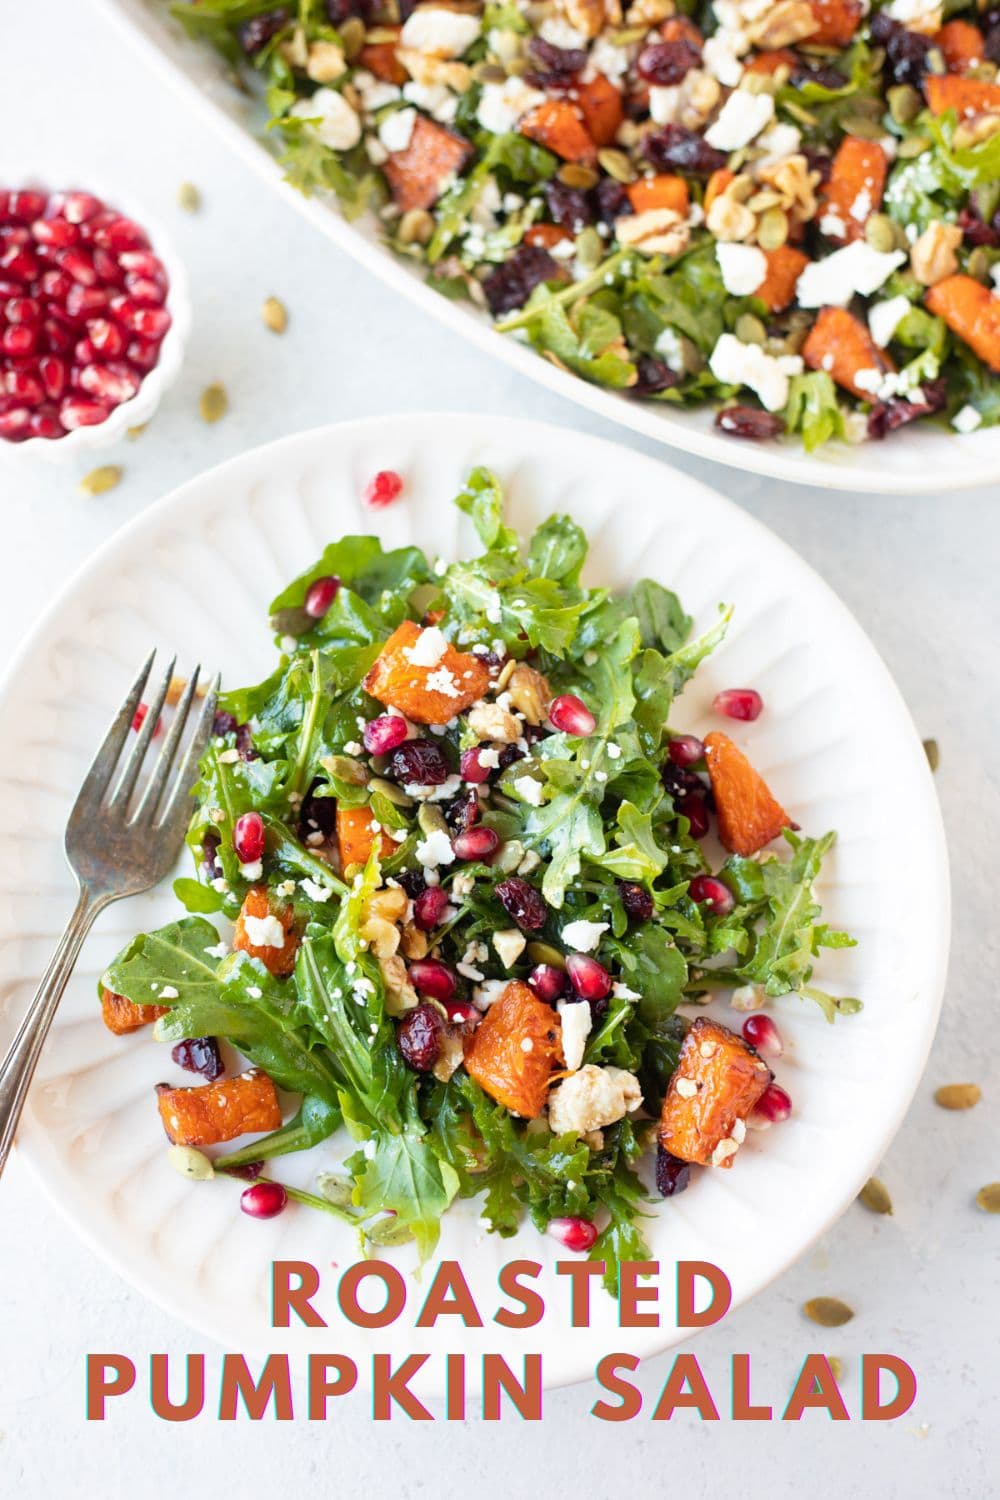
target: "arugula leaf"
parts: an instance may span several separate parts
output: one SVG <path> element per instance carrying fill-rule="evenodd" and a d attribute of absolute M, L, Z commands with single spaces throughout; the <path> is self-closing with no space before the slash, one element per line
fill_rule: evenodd
<path fill-rule="evenodd" d="M 642 645 L 669 653 L 679 650 L 689 636 L 693 621 L 685 612 L 676 594 L 653 580 L 643 578 L 633 588 L 628 597 L 628 604 L 638 620 Z"/>

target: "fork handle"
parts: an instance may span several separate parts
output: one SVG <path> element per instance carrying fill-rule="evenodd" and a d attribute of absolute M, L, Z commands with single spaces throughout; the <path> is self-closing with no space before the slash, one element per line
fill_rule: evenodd
<path fill-rule="evenodd" d="M 81 946 L 98 914 L 109 902 L 106 896 L 95 897 L 86 886 L 80 886 L 76 906 L 62 937 L 0 1067 L 0 1174 L 6 1164 L 35 1068 L 57 1008 L 78 956 Z"/>

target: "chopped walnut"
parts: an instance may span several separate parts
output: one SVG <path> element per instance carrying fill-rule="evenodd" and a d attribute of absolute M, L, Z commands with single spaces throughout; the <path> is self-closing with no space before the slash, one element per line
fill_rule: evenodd
<path fill-rule="evenodd" d="M 539 725 L 545 720 L 547 707 L 552 697 L 551 689 L 544 675 L 527 665 L 520 663 L 515 665 L 507 684 L 510 701 L 514 708 L 523 714 L 528 724 Z"/>
<path fill-rule="evenodd" d="M 961 119 L 956 127 L 953 139 L 954 146 L 959 149 L 967 149 L 979 144 L 1000 132 L 1000 112 L 980 112 L 971 117 Z"/>
<path fill-rule="evenodd" d="M 467 718 L 468 725 L 479 738 L 509 744 L 517 741 L 521 733 L 520 722 L 510 713 L 496 704 L 485 703 L 472 708 L 469 712 Z"/>
<path fill-rule="evenodd" d="M 721 87 L 717 79 L 709 72 L 697 68 L 691 70 L 679 86 L 680 98 L 679 121 L 685 128 L 697 130 L 706 123 L 718 104 L 721 96 Z"/>
<path fill-rule="evenodd" d="M 779 0 L 778 4 L 768 7 L 758 20 L 747 27 L 747 32 L 753 44 L 764 50 L 778 49 L 794 45 L 812 35 L 819 29 L 819 23 L 807 0 Z"/>
<path fill-rule="evenodd" d="M 660 253 L 673 256 L 681 253 L 687 248 L 690 237 L 690 229 L 685 219 L 674 210 L 661 208 L 619 218 L 616 222 L 615 231 L 618 242 L 622 245 L 650 255 Z"/>
<path fill-rule="evenodd" d="M 320 84 L 332 82 L 341 77 L 346 70 L 345 56 L 341 48 L 334 43 L 326 41 L 316 41 L 309 46 L 305 71 L 311 80 Z"/>
<path fill-rule="evenodd" d="M 753 192 L 754 186 L 753 179 L 743 173 L 735 177 L 713 200 L 707 212 L 706 221 L 707 227 L 718 241 L 749 243 L 756 236 L 757 218 L 747 206 L 747 200 Z"/>
<path fill-rule="evenodd" d="M 676 11 L 674 0 L 633 0 L 626 13 L 625 19 L 628 26 L 646 25 L 652 27 L 673 16 Z"/>
<path fill-rule="evenodd" d="M 756 168 L 757 181 L 769 185 L 780 195 L 779 202 L 769 206 L 779 206 L 792 218 L 801 223 L 809 222 L 815 215 L 818 207 L 815 191 L 820 181 L 818 172 L 810 169 L 807 158 L 798 152 L 769 163 L 765 161 Z"/>
<path fill-rule="evenodd" d="M 417 993 L 408 980 L 406 966 L 397 953 L 389 957 L 379 960 L 379 967 L 385 988 L 385 1007 L 388 1014 L 396 1016 L 414 1008 L 419 1003 Z"/>
<path fill-rule="evenodd" d="M 457 93 L 464 93 L 472 86 L 472 72 L 467 64 L 452 60 L 439 58 L 427 53 L 410 48 L 397 47 L 396 56 L 415 82 L 426 86 L 443 85 Z"/>
<path fill-rule="evenodd" d="M 589 39 L 595 39 L 607 25 L 618 25 L 622 18 L 621 6 L 618 0 L 557 0 L 557 9 L 567 22 L 581 32 Z"/>
<path fill-rule="evenodd" d="M 407 959 L 418 960 L 426 957 L 430 947 L 429 936 L 413 923 L 409 923 L 403 928 L 400 946 L 403 954 Z"/>
<path fill-rule="evenodd" d="M 408 903 L 406 892 L 399 886 L 387 886 L 374 891 L 368 898 L 363 909 L 363 918 L 366 919 L 370 916 L 376 916 L 395 922 L 405 914 Z"/>
<path fill-rule="evenodd" d="M 912 245 L 910 252 L 911 269 L 919 282 L 926 286 L 931 286 L 958 271 L 957 248 L 962 243 L 963 235 L 960 226 L 934 220 Z"/>
<path fill-rule="evenodd" d="M 439 1056 L 432 1069 L 433 1075 L 439 1082 L 447 1083 L 463 1060 L 464 1054 L 463 1036 L 459 1033 L 445 1030 L 441 1032 Z"/>
<path fill-rule="evenodd" d="M 390 921 L 378 915 L 371 915 L 361 922 L 359 929 L 361 937 L 365 940 L 374 956 L 380 960 L 392 959 L 400 944 L 400 930 Z"/>

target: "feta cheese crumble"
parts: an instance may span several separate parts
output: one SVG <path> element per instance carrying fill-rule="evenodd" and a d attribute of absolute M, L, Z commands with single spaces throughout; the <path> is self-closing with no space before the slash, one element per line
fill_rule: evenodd
<path fill-rule="evenodd" d="M 597 948 L 604 932 L 608 930 L 609 924 L 605 922 L 596 922 L 583 919 L 576 919 L 562 928 L 561 935 L 563 942 L 570 948 L 577 952 L 588 953 Z"/>
<path fill-rule="evenodd" d="M 433 869 L 441 865 L 447 865 L 454 862 L 455 856 L 449 836 L 444 831 L 436 830 L 425 837 L 416 847 L 416 856 L 423 866 Z"/>
<path fill-rule="evenodd" d="M 551 1130 L 558 1135 L 569 1132 L 580 1135 L 616 1122 L 642 1103 L 642 1092 L 637 1078 L 630 1072 L 613 1066 L 601 1067 L 588 1063 L 560 1083 L 549 1095 L 549 1122 Z"/>
<path fill-rule="evenodd" d="M 436 667 L 446 652 L 448 643 L 442 631 L 436 626 L 428 626 L 423 629 L 413 646 L 403 648 L 403 653 L 413 666 L 431 668 Z"/>
<path fill-rule="evenodd" d="M 767 93 L 753 94 L 744 89 L 737 89 L 727 99 L 717 118 L 705 133 L 704 138 L 709 145 L 724 151 L 733 151 L 749 144 L 774 119 L 775 105 L 773 97 Z"/>
<path fill-rule="evenodd" d="M 976 430 L 982 423 L 982 415 L 972 404 L 966 404 L 952 417 L 952 425 L 956 431 L 965 434 Z"/>
<path fill-rule="evenodd" d="M 879 289 L 893 271 L 906 262 L 904 251 L 878 252 L 862 240 L 858 240 L 807 266 L 798 278 L 796 293 L 799 306 L 805 308 L 817 308 L 829 305 L 845 308 L 854 295 L 870 296 Z"/>
<path fill-rule="evenodd" d="M 291 117 L 315 122 L 306 125 L 305 130 L 322 144 L 334 150 L 342 151 L 352 149 L 361 140 L 362 128 L 359 116 L 342 94 L 328 87 L 320 87 L 308 98 L 298 100 L 288 112 Z"/>
<path fill-rule="evenodd" d="M 478 123 L 485 129 L 495 134 L 504 134 L 515 130 L 519 120 L 532 109 L 546 100 L 546 94 L 526 84 L 518 76 L 510 76 L 502 84 L 486 82 L 483 86 L 477 113 Z"/>
<path fill-rule="evenodd" d="M 721 383 L 747 386 L 757 395 L 765 409 L 772 412 L 779 411 L 787 404 L 789 393 L 789 377 L 801 373 L 803 369 L 802 357 L 795 355 L 769 356 L 759 345 L 743 344 L 733 334 L 725 333 L 718 340 L 709 361 L 711 371 Z"/>
<path fill-rule="evenodd" d="M 559 1000 L 556 1008 L 561 1020 L 561 1035 L 563 1054 L 566 1067 L 571 1073 L 576 1072 L 582 1065 L 586 1042 L 592 1027 L 592 1011 L 589 1003 L 585 1001 L 573 1001 Z"/>
<path fill-rule="evenodd" d="M 868 309 L 868 324 L 874 343 L 883 348 L 889 344 L 899 324 L 910 310 L 911 305 L 908 299 L 901 294 L 895 297 L 875 303 Z"/>
<path fill-rule="evenodd" d="M 246 934 L 253 946 L 282 948 L 286 940 L 285 930 L 277 917 L 270 913 L 262 918 L 247 914 L 243 918 Z"/>
<path fill-rule="evenodd" d="M 767 277 L 768 263 L 763 251 L 754 246 L 719 241 L 714 248 L 726 291 L 735 296 L 751 296 Z"/>
<path fill-rule="evenodd" d="M 428 6 L 421 6 L 414 10 L 405 23 L 400 34 L 400 44 L 405 48 L 410 48 L 441 59 L 459 57 L 466 52 L 479 35 L 481 26 L 479 16 Z"/>

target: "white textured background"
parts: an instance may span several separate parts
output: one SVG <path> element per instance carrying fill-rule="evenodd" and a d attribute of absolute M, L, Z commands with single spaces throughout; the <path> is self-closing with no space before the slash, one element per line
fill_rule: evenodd
<path fill-rule="evenodd" d="M 320 1488 L 325 1495 L 481 1496 L 657 1494 L 797 1500 L 807 1491 L 878 1497 L 996 1496 L 1000 1471 L 1000 1368 L 995 1347 L 1000 1298 L 1000 1223 L 974 1209 L 976 1188 L 1000 1177 L 1000 1048 L 997 1041 L 997 830 L 1000 825 L 996 659 L 1000 638 L 1000 493 L 994 490 L 909 501 L 805 490 L 679 458 L 676 462 L 737 499 L 800 550 L 854 610 L 897 676 L 922 734 L 937 737 L 943 758 L 938 780 L 951 848 L 955 903 L 954 955 L 943 1020 L 926 1078 L 880 1172 L 896 1204 L 891 1220 L 853 1208 L 819 1246 L 765 1294 L 694 1344 L 725 1419 L 730 1353 L 752 1353 L 756 1397 L 781 1409 L 804 1354 L 821 1348 L 845 1361 L 848 1406 L 858 1407 L 857 1355 L 892 1350 L 912 1363 L 921 1385 L 916 1408 L 895 1424 L 835 1424 L 815 1413 L 798 1424 L 704 1424 L 687 1413 L 668 1424 L 602 1424 L 588 1415 L 598 1389 L 583 1385 L 549 1395 L 542 1425 L 371 1423 L 365 1401 L 345 1402 L 330 1424 L 161 1424 L 137 1395 L 101 1426 L 83 1421 L 84 1354 L 123 1350 L 142 1368 L 151 1352 L 201 1349 L 196 1337 L 131 1291 L 70 1233 L 15 1159 L 0 1189 L 0 1494 L 40 1497 L 217 1496 L 232 1486 L 249 1499 Z M 0 624 L 12 645 L 87 552 L 150 501 L 203 468 L 259 442 L 336 418 L 423 408 L 492 410 L 616 433 L 534 386 L 517 389 L 514 377 L 385 292 L 240 168 L 81 0 L 4 0 L 0 158 L 61 176 L 62 163 L 92 163 L 95 176 L 141 198 L 172 230 L 193 282 L 196 325 L 184 374 L 150 429 L 119 456 L 128 469 L 120 489 L 93 501 L 80 497 L 71 470 L 0 471 Z M 819 1293 L 841 1296 L 857 1310 L 853 1323 L 826 1336 L 801 1317 L 800 1303 Z M 944 1115 L 931 1100 L 937 1083 L 978 1081 L 985 1101 L 969 1115 Z M 197 394 L 214 379 L 228 386 L 232 412 L 212 429 L 198 421 Z M 256 310 L 269 293 L 283 297 L 293 320 L 283 340 L 264 330 Z M 203 212 L 189 218 L 174 207 L 179 181 L 196 181 L 204 196 Z M 645 1365 L 639 1378 L 651 1407 L 670 1367 L 666 1358 Z M 217 1384 L 219 1352 L 208 1348 L 210 1392 Z"/>

